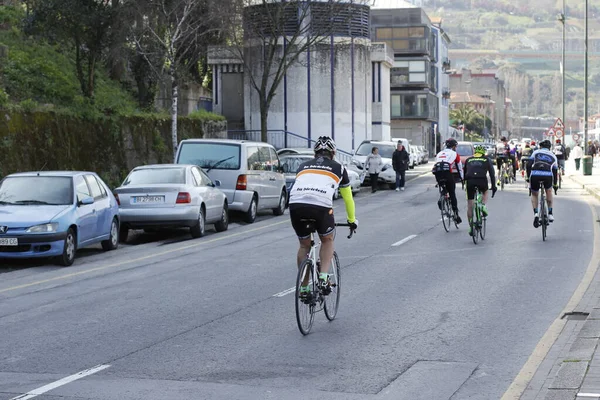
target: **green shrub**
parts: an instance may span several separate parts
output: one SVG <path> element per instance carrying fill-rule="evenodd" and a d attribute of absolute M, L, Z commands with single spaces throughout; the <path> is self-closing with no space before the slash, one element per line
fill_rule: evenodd
<path fill-rule="evenodd" d="M 200 109 L 193 112 L 188 115 L 188 118 L 193 119 L 197 119 L 207 121 L 223 121 L 227 120 L 221 115 L 210 112 L 203 109 Z"/>
<path fill-rule="evenodd" d="M 35 101 L 31 99 L 27 99 L 22 101 L 19 103 L 19 106 L 22 111 L 30 113 L 34 111 L 38 108 L 39 104 Z"/>
<path fill-rule="evenodd" d="M 0 108 L 6 107 L 7 106 L 9 102 L 9 98 L 8 94 L 3 90 L 5 89 L 0 88 Z"/>

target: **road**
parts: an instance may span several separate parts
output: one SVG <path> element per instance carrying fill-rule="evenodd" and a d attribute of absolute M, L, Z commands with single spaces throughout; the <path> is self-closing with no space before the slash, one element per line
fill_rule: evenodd
<path fill-rule="evenodd" d="M 190 241 L 179 235 L 158 238 L 144 235 L 132 244 L 112 253 L 89 251 L 72 267 L 63 269 L 48 265 L 10 265 L 0 277 L 0 399 L 6 400 L 40 388 L 38 399 L 296 399 L 311 396 L 327 399 L 495 399 L 501 397 L 579 284 L 591 258 L 594 237 L 590 197 L 567 182 L 555 206 L 556 222 L 550 227 L 548 243 L 542 242 L 540 231 L 533 228 L 529 198 L 521 180 L 490 201 L 487 240 L 475 247 L 463 226 L 446 234 L 441 225 L 433 177 L 426 175 L 409 181 L 406 192 L 382 191 L 357 196 L 358 233 L 350 241 L 340 234 L 335 242 L 342 265 L 343 286 L 338 318 L 330 324 L 320 312 L 309 336 L 300 336 L 294 319 L 293 294 L 284 295 L 294 284 L 296 241 L 287 216 L 265 217 L 255 224 L 234 226 L 230 231 Z M 86 377 L 72 375 L 99 365 Z M 336 212 L 343 219 L 343 202 L 337 201 Z M 461 207 L 464 211 L 464 192 L 459 190 Z M 397 246 L 393 244 L 413 235 L 417 236 Z"/>

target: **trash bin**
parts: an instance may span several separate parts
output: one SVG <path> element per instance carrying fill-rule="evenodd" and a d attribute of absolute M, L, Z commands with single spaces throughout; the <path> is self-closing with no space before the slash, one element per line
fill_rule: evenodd
<path fill-rule="evenodd" d="M 592 175 L 593 161 L 593 157 L 588 155 L 587 155 L 582 158 L 583 163 L 583 175 Z"/>

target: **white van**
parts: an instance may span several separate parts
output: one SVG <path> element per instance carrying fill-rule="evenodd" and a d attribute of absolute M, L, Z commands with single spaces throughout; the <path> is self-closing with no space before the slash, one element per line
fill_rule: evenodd
<path fill-rule="evenodd" d="M 180 142 L 176 158 L 176 164 L 191 164 L 200 166 L 213 181 L 219 180 L 221 184 L 220 189 L 227 195 L 229 210 L 243 212 L 247 223 L 254 222 L 258 211 L 271 209 L 275 215 L 281 215 L 285 212 L 287 197 L 285 177 L 281 170 L 279 158 L 274 147 L 269 144 L 261 142 L 251 142 L 243 140 L 215 139 L 189 139 Z"/>

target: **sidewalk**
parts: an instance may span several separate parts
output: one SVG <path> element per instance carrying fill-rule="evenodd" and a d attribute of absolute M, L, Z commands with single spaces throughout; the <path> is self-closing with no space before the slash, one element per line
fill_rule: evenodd
<path fill-rule="evenodd" d="M 592 195 L 600 200 L 600 162 L 595 162 L 592 171 L 592 175 L 586 176 L 583 175 L 583 167 L 581 167 L 579 171 L 576 171 L 575 166 L 574 160 L 571 159 L 566 162 L 566 177 L 569 178 L 576 183 L 580 185 L 585 189 Z"/>

